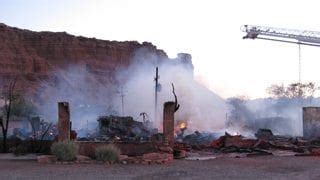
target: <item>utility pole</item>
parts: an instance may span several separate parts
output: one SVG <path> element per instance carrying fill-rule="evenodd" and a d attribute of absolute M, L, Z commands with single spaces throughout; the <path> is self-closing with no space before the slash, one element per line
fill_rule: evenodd
<path fill-rule="evenodd" d="M 88 124 L 88 119 L 87 121 L 87 125 L 86 123 L 87 127 L 86 126 L 87 129 L 87 137 L 89 137 L 89 133 Z"/>
<path fill-rule="evenodd" d="M 124 116 L 124 100 L 125 94 L 123 88 L 123 86 L 120 87 L 120 91 L 118 91 L 118 92 L 121 98 L 121 106 L 122 116 Z"/>
<path fill-rule="evenodd" d="M 301 52 L 301 44 L 302 43 L 298 42 L 298 61 L 299 59 L 298 64 L 299 62 L 298 67 L 298 72 L 299 70 L 298 79 L 300 85 L 301 83 L 301 57 L 302 59 Z"/>
<path fill-rule="evenodd" d="M 155 108 L 154 117 L 154 121 L 158 120 L 157 119 L 157 103 L 158 99 L 157 94 L 160 89 L 159 88 L 160 85 L 158 83 L 159 78 L 160 78 L 158 74 L 158 67 L 156 67 L 156 75 L 154 79 L 155 83 Z"/>
<path fill-rule="evenodd" d="M 301 74 L 301 57 L 302 59 L 301 52 L 301 44 L 302 43 L 298 42 L 298 61 L 299 59 L 298 64 L 298 70 L 299 74 L 298 76 L 299 90 L 299 94 L 300 102 L 301 100 L 302 94 Z M 301 106 L 302 106 L 302 102 L 301 102 Z"/>

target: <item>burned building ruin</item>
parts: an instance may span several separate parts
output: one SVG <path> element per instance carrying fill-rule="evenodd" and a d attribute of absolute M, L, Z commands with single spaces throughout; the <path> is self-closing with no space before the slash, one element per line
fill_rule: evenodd
<path fill-rule="evenodd" d="M 110 115 L 112 116 L 102 116 L 98 118 L 99 127 L 99 135 L 105 137 L 107 141 L 112 139 L 115 140 L 125 141 L 144 140 L 148 140 L 151 135 L 151 132 L 145 124 L 141 122 L 136 121 L 131 117 L 126 117 L 114 116 Z"/>

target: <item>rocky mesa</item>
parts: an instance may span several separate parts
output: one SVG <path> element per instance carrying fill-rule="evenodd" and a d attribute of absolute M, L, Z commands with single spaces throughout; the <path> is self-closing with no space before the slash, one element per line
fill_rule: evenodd
<path fill-rule="evenodd" d="M 103 72 L 108 75 L 110 79 L 117 69 L 125 68 L 129 66 L 137 51 L 143 49 L 145 56 L 151 56 L 158 59 L 158 63 L 169 58 L 167 54 L 152 44 L 147 42 L 139 43 L 135 41 L 127 41 L 123 42 L 100 40 L 93 38 L 88 38 L 70 35 L 65 32 L 38 32 L 10 27 L 4 24 L 0 24 L 0 77 L 8 78 L 19 75 L 24 81 L 22 88 L 31 84 L 35 85 L 40 80 L 47 80 L 52 79 L 52 72 L 71 64 L 76 64 L 84 67 L 89 71 L 95 72 L 99 75 L 99 71 Z M 186 55 L 185 62 L 191 66 L 191 56 Z"/>
<path fill-rule="evenodd" d="M 171 99 L 172 92 L 171 83 L 175 83 L 180 102 L 183 107 L 178 114 L 179 119 L 192 119 L 195 125 L 202 129 L 209 129 L 213 127 L 222 126 L 226 110 L 224 100 L 217 95 L 198 83 L 193 78 L 193 66 L 190 54 L 180 53 L 175 59 L 170 59 L 165 52 L 148 42 L 127 41 L 123 42 L 102 40 L 71 35 L 64 32 L 38 32 L 11 27 L 0 23 L 0 79 L 4 81 L 18 76 L 17 90 L 26 93 L 40 108 L 42 114 L 49 118 L 56 117 L 56 101 L 69 101 L 73 107 L 81 108 L 79 110 L 74 108 L 74 117 L 81 119 L 91 113 L 94 106 L 102 108 L 95 111 L 89 119 L 93 119 L 104 112 L 110 106 L 120 112 L 119 95 L 115 92 L 126 85 L 125 109 L 126 114 L 134 116 L 138 113 L 147 111 L 151 115 L 154 111 L 154 83 L 155 67 L 159 65 L 160 73 L 160 79 L 163 89 L 159 97 L 159 104 Z M 84 112 L 83 107 L 89 107 L 90 113 L 80 114 Z M 80 68 L 81 72 L 69 72 Z M 201 119 L 204 123 L 196 123 Z M 161 112 L 159 105 L 159 118 Z M 122 75 L 119 81 L 119 74 Z"/>

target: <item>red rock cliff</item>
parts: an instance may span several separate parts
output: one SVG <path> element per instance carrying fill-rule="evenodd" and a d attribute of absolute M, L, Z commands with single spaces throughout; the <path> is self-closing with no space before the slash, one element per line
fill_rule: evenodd
<path fill-rule="evenodd" d="M 46 81 L 53 80 L 52 73 L 58 69 L 65 67 L 70 64 L 75 64 L 84 66 L 88 71 L 92 71 L 99 75 L 99 69 L 103 69 L 103 72 L 110 78 L 117 69 L 129 66 L 137 50 L 144 49 L 145 55 L 152 54 L 160 62 L 169 58 L 167 54 L 152 44 L 147 42 L 139 43 L 135 41 L 128 41 L 122 42 L 102 40 L 70 35 L 64 32 L 37 32 L 10 27 L 0 23 L 0 77 L 5 79 L 19 75 L 24 83 L 19 82 L 20 88 L 29 87 L 36 87 L 39 81 L 46 80 Z M 192 68 L 191 55 L 181 54 L 179 56 L 184 58 L 186 64 Z"/>

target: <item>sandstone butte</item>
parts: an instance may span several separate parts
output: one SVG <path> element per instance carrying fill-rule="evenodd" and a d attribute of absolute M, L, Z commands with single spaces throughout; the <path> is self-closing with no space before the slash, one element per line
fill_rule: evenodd
<path fill-rule="evenodd" d="M 150 56 L 160 64 L 164 61 L 170 60 L 165 52 L 151 43 L 147 42 L 140 43 L 136 41 L 126 41 L 122 42 L 114 41 L 102 40 L 71 35 L 65 32 L 37 32 L 8 26 L 4 24 L 0 23 L 0 79 L 7 80 L 19 76 L 19 81 L 17 90 L 32 92 L 36 95 L 36 90 L 39 83 L 44 81 L 51 82 L 54 86 L 55 78 L 54 72 L 71 64 L 85 67 L 89 71 L 96 75 L 98 79 L 106 83 L 114 83 L 114 73 L 119 69 L 127 68 L 132 62 L 137 52 L 143 51 L 139 54 L 144 56 L 143 60 L 148 60 Z M 185 66 L 194 69 L 191 60 L 191 55 L 183 53 L 179 53 L 176 61 L 182 61 Z"/>

